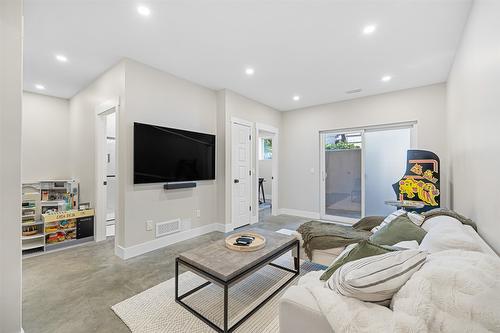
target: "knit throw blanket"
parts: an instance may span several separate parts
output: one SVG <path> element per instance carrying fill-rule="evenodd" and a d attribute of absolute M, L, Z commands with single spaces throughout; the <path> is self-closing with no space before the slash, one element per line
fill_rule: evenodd
<path fill-rule="evenodd" d="M 301 225 L 297 230 L 301 235 L 304 242 L 303 246 L 308 257 L 312 261 L 312 250 L 324 250 L 334 248 L 343 247 L 353 243 L 357 243 L 368 238 L 371 234 L 371 232 L 352 228 L 351 226 L 347 226 L 330 223 L 315 221 L 310 221 Z"/>

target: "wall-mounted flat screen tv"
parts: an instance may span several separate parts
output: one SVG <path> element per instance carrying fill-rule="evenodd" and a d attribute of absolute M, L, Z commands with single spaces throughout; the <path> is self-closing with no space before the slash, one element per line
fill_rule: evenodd
<path fill-rule="evenodd" d="M 215 135 L 139 123 L 134 123 L 134 184 L 178 182 L 208 180 L 215 180 Z"/>

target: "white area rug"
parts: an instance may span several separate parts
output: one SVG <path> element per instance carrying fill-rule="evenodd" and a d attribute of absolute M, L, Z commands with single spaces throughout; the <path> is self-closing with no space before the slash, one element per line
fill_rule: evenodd
<path fill-rule="evenodd" d="M 174 301 L 175 281 L 173 278 L 113 306 L 112 309 L 130 329 L 133 333 L 146 332 L 178 333 L 182 332 L 197 333 L 214 332 L 210 327 Z M 292 274 L 267 265 L 229 289 L 229 310 L 230 326 L 243 316 L 258 303 L 274 291 L 292 275 Z M 215 285 L 210 285 L 184 299 L 185 302 L 221 327 L 223 314 L 223 289 Z M 235 332 L 275 333 L 279 331 L 278 311 L 279 299 L 285 288 L 242 324 Z M 179 290 L 180 294 L 205 282 L 204 279 L 188 271 L 179 276 Z M 301 266 L 301 275 L 311 271 L 322 269 L 324 267 L 305 261 Z M 276 262 L 287 267 L 292 267 L 292 257 L 282 257 Z M 298 283 L 296 278 L 289 286 Z"/>

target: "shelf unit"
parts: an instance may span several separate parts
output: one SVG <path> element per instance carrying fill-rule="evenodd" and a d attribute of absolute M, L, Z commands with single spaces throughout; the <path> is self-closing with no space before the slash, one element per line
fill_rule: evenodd
<path fill-rule="evenodd" d="M 21 230 L 21 238 L 23 254 L 31 252 L 43 251 L 45 246 L 45 237 L 43 227 L 43 223 L 41 220 L 40 193 L 40 183 L 28 183 L 22 185 Z"/>
<path fill-rule="evenodd" d="M 72 180 L 42 181 L 37 183 L 23 184 L 22 225 L 22 245 L 23 255 L 35 254 L 57 249 L 93 240 L 93 219 L 94 213 L 93 209 L 78 211 L 79 188 L 78 183 Z"/>

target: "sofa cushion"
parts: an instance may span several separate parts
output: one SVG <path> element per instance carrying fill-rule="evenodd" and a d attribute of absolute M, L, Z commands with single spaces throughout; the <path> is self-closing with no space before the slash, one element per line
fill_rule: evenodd
<path fill-rule="evenodd" d="M 445 208 L 436 208 L 429 211 L 421 213 L 425 218 L 423 225 L 427 224 L 427 220 L 433 217 L 440 216 L 449 216 L 454 218 L 458 220 L 463 224 L 466 225 L 470 225 L 473 229 L 477 231 L 477 227 L 474 221 L 452 210 Z"/>
<path fill-rule="evenodd" d="M 327 282 L 327 286 L 331 289 L 344 296 L 356 298 L 362 301 L 373 302 L 383 305 L 389 305 L 393 296 L 424 263 L 426 259 L 426 253 L 418 250 L 406 250 L 402 251 L 397 251 L 369 257 L 347 263 L 341 267 L 331 276 Z"/>
<path fill-rule="evenodd" d="M 482 252 L 482 247 L 465 229 L 461 223 L 457 221 L 459 224 L 449 223 L 439 223 L 432 227 L 427 233 L 420 244 L 419 249 L 433 253 L 448 250 L 456 249 L 460 250 L 477 251 Z"/>
<path fill-rule="evenodd" d="M 345 249 L 332 263 L 325 272 L 321 275 L 320 280 L 324 281 L 328 280 L 337 269 L 346 263 L 363 258 L 386 253 L 397 250 L 394 248 L 386 247 L 375 244 L 365 240 L 357 244 L 352 244 Z"/>
<path fill-rule="evenodd" d="M 448 216 L 443 215 L 441 216 L 436 216 L 426 219 L 424 224 L 421 227 L 427 232 L 437 226 L 441 226 L 446 225 L 451 226 L 455 225 L 456 226 L 462 226 L 461 222 L 455 218 Z"/>
<path fill-rule="evenodd" d="M 413 240 L 409 241 L 402 241 L 395 244 L 391 247 L 402 249 L 402 250 L 407 249 L 419 249 L 419 244 L 417 241 Z"/>
<path fill-rule="evenodd" d="M 369 240 L 373 243 L 381 245 L 393 245 L 399 242 L 404 241 L 416 240 L 420 244 L 426 233 L 423 229 L 419 227 L 409 220 L 409 219 L 406 215 L 398 216 L 398 217 L 390 223 L 386 225 L 371 236 L 370 236 Z"/>

